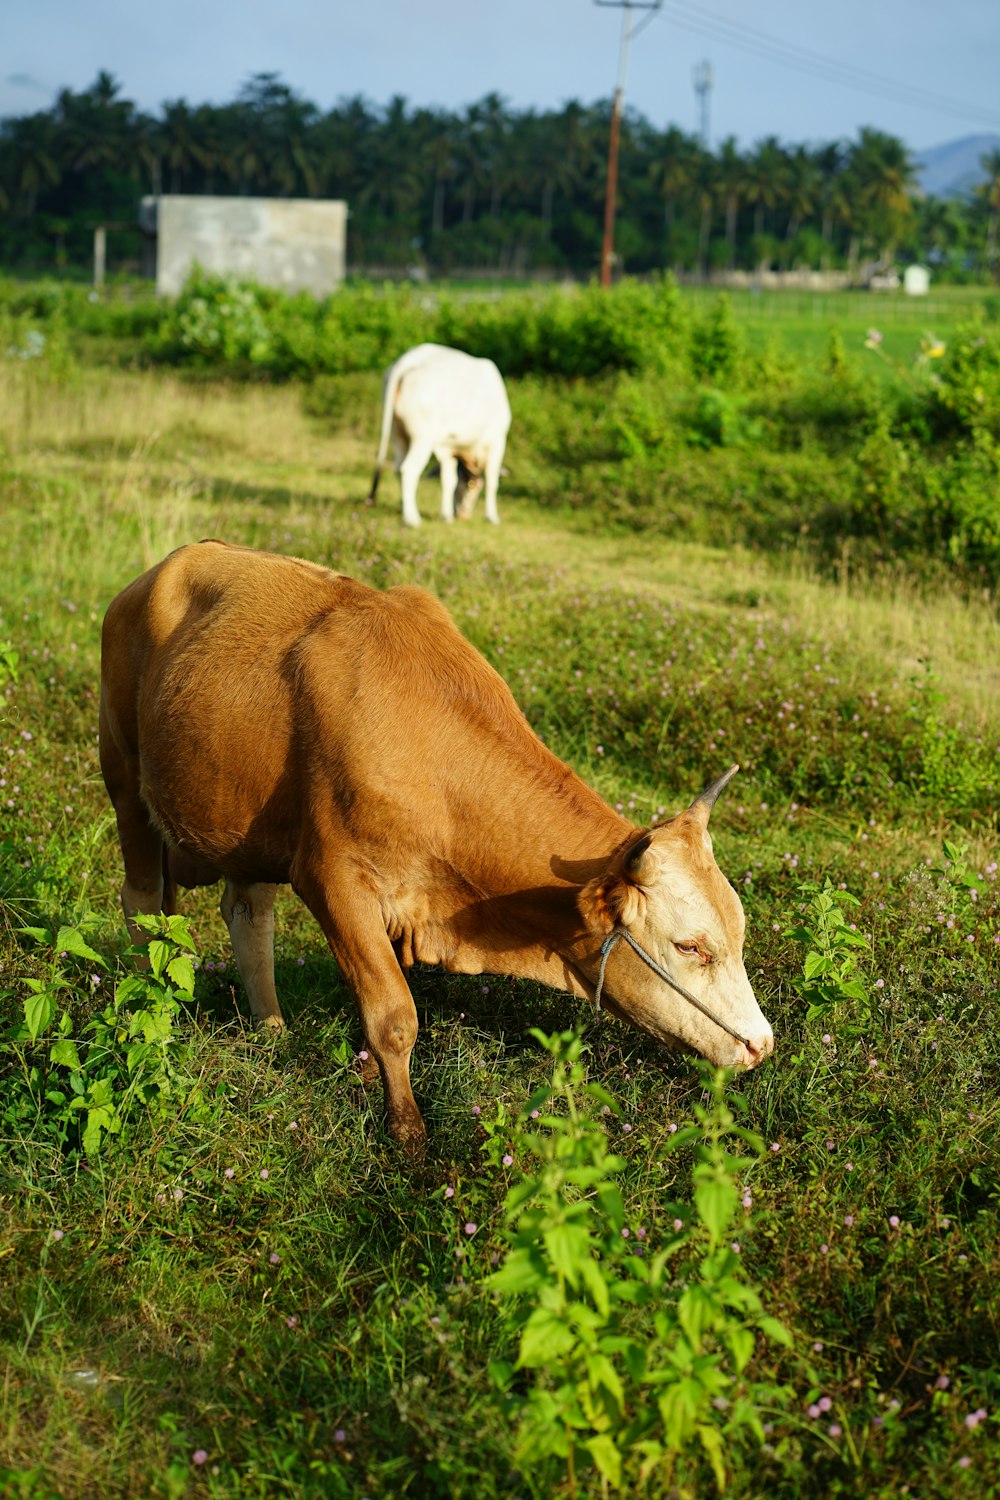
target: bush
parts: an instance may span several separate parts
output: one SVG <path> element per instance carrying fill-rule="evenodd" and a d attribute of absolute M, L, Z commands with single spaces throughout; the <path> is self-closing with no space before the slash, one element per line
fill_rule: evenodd
<path fill-rule="evenodd" d="M 969 434 L 984 432 L 1000 440 L 1000 327 L 975 320 L 961 326 L 945 350 L 931 390 L 931 405 L 939 429 L 946 432 L 956 430 Z"/>
<path fill-rule="evenodd" d="M 651 284 L 623 282 L 609 294 L 597 287 L 510 295 L 497 302 L 479 298 L 460 302 L 403 287 L 346 287 L 321 302 L 305 294 L 289 297 L 240 280 L 195 272 L 147 343 L 151 354 L 164 362 L 212 366 L 237 372 L 257 370 L 281 377 L 382 370 L 407 348 L 424 341 L 453 345 L 479 356 L 492 358 L 508 377 L 530 372 L 591 377 L 608 370 L 665 372 L 676 363 L 685 325 L 678 290 L 669 277 Z"/>
<path fill-rule="evenodd" d="M 742 334 L 734 318 L 728 297 L 722 295 L 702 317 L 693 329 L 690 347 L 690 365 L 695 378 L 701 382 L 723 384 L 734 379 L 739 369 L 743 354 Z"/>

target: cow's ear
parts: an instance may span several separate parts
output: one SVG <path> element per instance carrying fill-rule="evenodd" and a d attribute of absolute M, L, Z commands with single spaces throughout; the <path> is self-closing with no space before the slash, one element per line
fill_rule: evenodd
<path fill-rule="evenodd" d="M 589 882 L 582 888 L 578 897 L 578 906 L 588 928 L 603 935 L 609 934 L 617 926 L 631 926 L 639 916 L 644 897 L 639 888 L 620 875 L 611 875 L 606 873 Z"/>
<path fill-rule="evenodd" d="M 653 843 L 652 834 L 645 834 L 623 854 L 616 856 L 607 870 L 583 887 L 578 902 L 582 914 L 590 927 L 606 934 L 619 925 L 631 926 L 640 916 L 645 899 L 645 891 L 660 875 L 660 860 Z"/>
<path fill-rule="evenodd" d="M 650 831 L 627 851 L 623 863 L 623 873 L 628 880 L 636 885 L 647 888 L 655 884 L 661 873 L 661 860 L 653 842 L 653 835 Z"/>

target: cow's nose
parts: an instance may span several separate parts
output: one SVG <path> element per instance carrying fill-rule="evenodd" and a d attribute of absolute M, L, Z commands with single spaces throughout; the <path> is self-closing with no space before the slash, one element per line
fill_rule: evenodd
<path fill-rule="evenodd" d="M 748 1059 L 748 1067 L 752 1068 L 756 1066 L 774 1051 L 774 1037 L 773 1032 L 770 1028 L 765 1032 L 760 1034 L 756 1037 L 745 1039 L 744 1044 Z"/>

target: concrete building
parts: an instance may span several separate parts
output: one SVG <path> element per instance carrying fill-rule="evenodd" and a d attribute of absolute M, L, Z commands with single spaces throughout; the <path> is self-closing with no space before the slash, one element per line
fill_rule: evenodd
<path fill-rule="evenodd" d="M 176 295 L 196 261 L 206 271 L 249 278 L 286 291 L 304 290 L 323 296 L 336 288 L 345 276 L 347 204 L 340 200 L 274 199 L 196 195 L 163 195 L 141 199 L 140 222 L 145 241 L 144 265 L 149 274 L 155 274 L 158 294 Z"/>

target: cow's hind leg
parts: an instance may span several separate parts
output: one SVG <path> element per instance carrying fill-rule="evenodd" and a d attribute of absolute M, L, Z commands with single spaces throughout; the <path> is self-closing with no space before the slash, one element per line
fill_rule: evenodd
<path fill-rule="evenodd" d="M 164 842 L 159 832 L 151 823 L 148 811 L 140 796 L 138 765 L 121 750 L 109 726 L 105 708 L 102 702 L 100 730 L 100 763 L 106 787 L 115 812 L 118 836 L 124 867 L 124 880 L 119 894 L 131 941 L 138 946 L 144 945 L 149 937 L 134 922 L 136 915 L 156 915 L 162 911 L 164 894 Z"/>
<path fill-rule="evenodd" d="M 228 927 L 239 973 L 248 997 L 251 1013 L 256 1025 L 280 1030 L 284 1025 L 275 990 L 273 950 L 274 930 L 273 906 L 277 886 L 265 883 L 240 884 L 227 879 L 220 905 L 221 913 Z"/>
<path fill-rule="evenodd" d="M 116 818 L 125 871 L 125 876 L 119 895 L 131 942 L 142 948 L 150 937 L 134 920 L 139 915 L 157 915 L 163 910 L 164 894 L 164 847 L 160 833 L 151 825 L 145 805 L 137 797 L 133 803 L 130 799 L 118 799 L 115 803 Z"/>
<path fill-rule="evenodd" d="M 501 455 L 493 450 L 487 458 L 484 471 L 484 507 L 486 520 L 492 524 L 499 524 L 499 517 L 497 504 L 497 497 L 501 466 Z"/>
<path fill-rule="evenodd" d="M 420 525 L 421 519 L 416 500 L 418 482 L 431 456 L 432 448 L 425 442 L 414 440 L 400 466 L 400 474 L 402 493 L 402 520 L 405 525 L 416 526 Z"/>
<path fill-rule="evenodd" d="M 434 450 L 440 469 L 441 493 L 442 494 L 441 515 L 446 522 L 452 522 L 455 516 L 455 499 L 458 482 L 458 464 L 454 453 L 449 449 L 442 447 Z"/>
<path fill-rule="evenodd" d="M 345 872 L 343 881 L 332 882 L 329 869 L 317 879 L 298 872 L 294 877 L 295 888 L 320 924 L 345 979 L 355 998 L 367 1043 L 382 1076 L 389 1130 L 396 1140 L 412 1149 L 419 1149 L 427 1131 L 411 1090 L 409 1064 L 418 1029 L 416 1008 L 384 926 L 384 920 L 376 897 L 359 885 L 355 872 Z"/>

